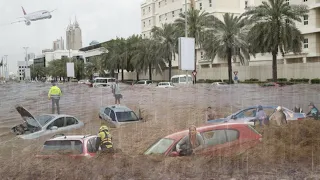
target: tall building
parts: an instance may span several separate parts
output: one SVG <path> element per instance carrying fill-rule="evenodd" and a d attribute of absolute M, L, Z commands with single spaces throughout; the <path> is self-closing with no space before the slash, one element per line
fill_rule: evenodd
<path fill-rule="evenodd" d="M 62 37 L 61 38 L 56 40 L 57 41 L 53 41 L 53 49 L 54 51 L 59 50 L 64 50 L 64 41 Z"/>
<path fill-rule="evenodd" d="M 172 23 L 179 18 L 179 13 L 185 13 L 185 6 L 186 8 L 185 0 L 145 0 L 141 5 L 141 22 L 142 36 L 145 38 L 149 38 L 151 35 L 151 30 L 154 26 L 158 27 L 162 27 L 162 24 L 168 23 Z M 191 9 L 191 3 L 194 3 L 194 8 L 201 11 L 205 11 L 209 13 L 214 15 L 219 18 L 222 19 L 223 14 L 227 12 L 232 13 L 236 15 L 240 15 L 243 11 L 240 2 L 241 0 L 194 0 L 187 0 L 187 9 Z M 204 53 L 201 49 L 197 49 L 197 61 L 203 65 L 200 66 L 207 67 L 213 67 L 209 64 L 216 64 L 226 66 L 226 61 L 220 60 L 216 57 L 213 63 L 209 60 L 204 59 Z M 172 66 L 178 66 L 178 60 L 172 62 Z"/>
<path fill-rule="evenodd" d="M 66 46 L 67 50 L 80 50 L 78 49 L 82 48 L 82 36 L 81 29 L 79 25 L 79 24 L 75 18 L 75 21 L 72 25 L 71 21 L 67 28 L 66 33 Z"/>
<path fill-rule="evenodd" d="M 284 58 L 279 52 L 278 59 L 278 64 L 308 63 L 311 62 L 320 62 L 320 35 L 319 31 L 320 23 L 319 19 L 320 15 L 320 3 L 314 0 L 286 0 L 287 3 L 292 4 L 305 4 L 309 6 L 309 14 L 303 17 L 302 22 L 296 22 L 296 25 L 300 30 L 304 36 L 304 39 L 302 47 L 302 53 L 298 55 L 291 53 L 285 54 Z M 151 30 L 153 26 L 161 27 L 165 23 L 171 23 L 179 17 L 179 13 L 185 13 L 185 0 L 145 0 L 141 5 L 141 32 L 143 37 L 148 38 L 151 34 Z M 239 15 L 245 11 L 247 7 L 260 5 L 265 0 L 193 0 L 196 9 L 205 11 L 216 16 L 221 19 L 223 14 L 228 12 L 237 15 Z M 205 52 L 198 48 L 197 53 L 197 68 L 206 68 L 226 66 L 228 61 L 216 57 L 211 63 L 211 60 L 205 58 Z M 272 65 L 272 58 L 271 54 L 267 53 L 265 55 L 257 54 L 256 57 L 251 57 L 248 66 L 264 65 Z M 237 66 L 241 63 L 237 60 L 232 63 Z M 187 7 L 190 8 L 191 0 L 187 0 Z M 173 61 L 173 66 L 178 66 L 177 61 Z"/>

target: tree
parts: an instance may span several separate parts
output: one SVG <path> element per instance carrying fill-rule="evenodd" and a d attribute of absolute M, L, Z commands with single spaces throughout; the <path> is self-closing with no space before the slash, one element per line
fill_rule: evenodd
<path fill-rule="evenodd" d="M 47 75 L 46 68 L 42 66 L 32 64 L 31 66 L 30 64 L 30 67 L 31 79 L 35 79 L 39 80 Z"/>
<path fill-rule="evenodd" d="M 279 50 L 282 54 L 283 57 L 286 52 L 293 51 L 295 54 L 301 52 L 303 37 L 299 29 L 295 25 L 295 21 L 301 22 L 301 18 L 308 14 L 308 9 L 306 5 L 290 5 L 284 0 L 268 0 L 268 2 L 264 1 L 261 5 L 252 8 L 247 11 L 243 15 L 251 18 L 252 22 L 255 22 L 249 34 L 249 40 L 251 44 L 251 50 L 255 53 L 272 53 L 272 71 L 273 81 L 276 82 L 277 80 L 277 57 Z"/>
<path fill-rule="evenodd" d="M 216 56 L 223 59 L 227 59 L 228 65 L 228 71 L 229 83 L 232 84 L 232 57 L 236 58 L 236 57 L 240 59 L 241 64 L 245 64 L 245 61 L 249 60 L 250 56 L 249 51 L 249 44 L 247 38 L 248 33 L 250 28 L 246 25 L 248 20 L 243 18 L 227 13 L 223 15 L 223 21 L 215 17 L 210 20 L 212 23 L 212 27 L 208 28 L 205 32 L 205 41 L 203 41 L 203 48 L 206 53 L 206 56 L 211 58 L 212 62 Z"/>
<path fill-rule="evenodd" d="M 162 51 L 160 51 L 162 57 L 164 57 L 164 58 L 168 64 L 169 72 L 169 82 L 171 77 L 172 63 L 172 59 L 175 57 L 177 41 L 177 30 L 176 26 L 172 24 L 165 24 L 161 27 L 163 28 L 157 27 L 153 27 L 151 31 L 153 35 L 153 39 L 161 43 L 161 47 Z"/>
<path fill-rule="evenodd" d="M 187 11 L 187 16 L 188 28 L 187 26 L 188 32 L 188 37 L 191 37 L 195 38 L 195 45 L 196 43 L 195 52 L 195 59 L 194 63 L 195 69 L 196 71 L 196 64 L 197 58 L 196 60 L 197 52 L 197 46 L 201 47 L 201 43 L 203 38 L 203 33 L 208 26 L 210 26 L 211 25 L 207 23 L 212 21 L 209 20 L 212 19 L 212 15 L 211 15 L 207 12 L 202 11 L 192 8 Z M 174 23 L 177 26 L 180 37 L 184 37 L 185 35 L 185 14 L 181 13 L 180 13 L 180 18 L 176 19 Z M 195 77 L 195 81 L 196 83 L 196 79 Z"/>
<path fill-rule="evenodd" d="M 139 73 L 144 71 L 146 73 L 148 70 L 149 74 L 149 79 L 152 80 L 152 72 L 154 68 L 156 73 L 156 74 L 161 73 L 165 67 L 166 66 L 163 57 L 160 55 L 163 55 L 161 51 L 163 50 L 162 48 L 162 44 L 159 42 L 155 40 L 148 39 L 144 39 L 137 43 L 136 46 L 136 50 L 132 52 L 134 54 L 132 58 L 132 62 L 136 70 L 137 74 L 137 80 L 139 80 Z"/>

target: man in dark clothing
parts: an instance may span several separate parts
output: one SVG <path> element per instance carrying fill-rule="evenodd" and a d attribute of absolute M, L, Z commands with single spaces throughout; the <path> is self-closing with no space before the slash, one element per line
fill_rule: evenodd
<path fill-rule="evenodd" d="M 307 116 L 309 117 L 313 117 L 315 120 L 319 120 L 319 110 L 315 107 L 314 103 L 310 102 L 309 106 L 310 110 L 308 114 L 307 112 Z"/>

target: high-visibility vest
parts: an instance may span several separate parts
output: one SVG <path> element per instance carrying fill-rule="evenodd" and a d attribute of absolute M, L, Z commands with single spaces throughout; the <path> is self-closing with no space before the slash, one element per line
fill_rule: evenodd
<path fill-rule="evenodd" d="M 103 130 L 99 132 L 99 136 L 101 139 L 101 146 L 106 146 L 107 148 L 111 148 L 113 147 L 111 134 L 107 131 L 105 130 Z"/>

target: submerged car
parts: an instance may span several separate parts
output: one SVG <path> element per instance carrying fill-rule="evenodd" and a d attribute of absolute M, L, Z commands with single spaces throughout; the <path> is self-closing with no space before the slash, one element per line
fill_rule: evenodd
<path fill-rule="evenodd" d="M 159 82 L 157 85 L 157 87 L 162 88 L 170 88 L 175 87 L 172 82 Z"/>
<path fill-rule="evenodd" d="M 234 123 L 232 124 L 228 124 L 208 125 L 196 128 L 201 135 L 204 141 L 204 145 L 202 149 L 195 153 L 201 155 L 227 156 L 241 153 L 250 148 L 261 142 L 262 137 L 251 125 Z M 161 154 L 165 156 L 179 156 L 179 154 L 176 150 L 176 146 L 179 141 L 183 138 L 188 135 L 189 130 L 184 130 L 167 136 L 157 141 L 143 153 L 146 155 L 157 154 Z"/>
<path fill-rule="evenodd" d="M 215 82 L 210 85 L 218 86 L 222 86 L 229 85 L 227 83 L 223 82 Z"/>
<path fill-rule="evenodd" d="M 66 155 L 74 158 L 83 157 L 92 157 L 96 155 L 96 152 L 101 148 L 97 149 L 96 146 L 97 135 L 71 135 L 67 136 L 63 134 L 57 134 L 50 139 L 44 142 L 44 144 L 41 149 L 39 154 L 36 155 L 36 157 L 41 158 L 55 157 L 57 156 Z"/>
<path fill-rule="evenodd" d="M 258 106 L 252 106 L 238 111 L 230 115 L 225 118 L 216 119 L 212 120 L 208 120 L 208 123 L 245 123 L 249 124 L 254 125 L 257 120 L 255 116 L 258 108 Z M 282 107 L 288 121 L 295 120 L 301 120 L 307 117 L 305 113 L 296 113 L 292 111 L 285 107 Z M 267 116 L 268 119 L 278 106 L 265 106 L 264 104 L 263 109 Z"/>
<path fill-rule="evenodd" d="M 99 116 L 100 119 L 107 121 L 109 127 L 118 127 L 122 124 L 137 122 L 141 120 L 142 120 L 142 118 L 137 116 L 135 112 L 129 108 L 125 106 L 118 106 L 112 105 L 114 106 L 109 106 L 103 107 L 100 109 Z"/>
<path fill-rule="evenodd" d="M 36 116 L 34 116 L 28 111 L 26 109 L 19 105 L 15 107 L 23 119 L 24 123 L 18 125 L 11 128 L 11 131 L 23 139 L 31 139 L 38 138 L 38 137 L 50 134 L 55 134 L 59 132 L 71 130 L 81 128 L 85 124 L 73 116 L 61 114 L 60 115 L 56 114 L 44 114 Z"/>

